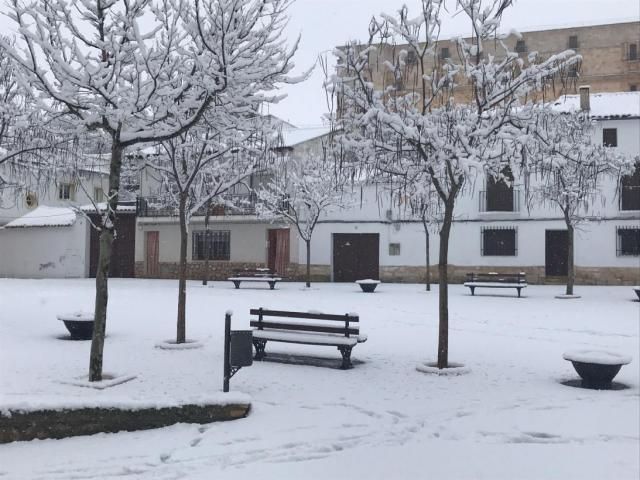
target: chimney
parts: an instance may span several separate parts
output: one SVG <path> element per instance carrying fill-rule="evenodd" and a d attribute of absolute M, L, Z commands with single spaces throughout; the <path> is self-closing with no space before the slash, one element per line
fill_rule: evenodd
<path fill-rule="evenodd" d="M 580 110 L 586 112 L 590 111 L 590 86 L 587 85 L 579 87 L 580 103 Z"/>

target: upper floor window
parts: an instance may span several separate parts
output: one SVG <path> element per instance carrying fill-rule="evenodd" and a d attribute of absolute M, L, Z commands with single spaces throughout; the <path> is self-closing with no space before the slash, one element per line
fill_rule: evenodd
<path fill-rule="evenodd" d="M 635 43 L 630 43 L 628 47 L 628 60 L 637 60 L 638 58 L 638 51 L 637 44 Z"/>
<path fill-rule="evenodd" d="M 486 256 L 517 256 L 517 227 L 481 227 L 481 255 Z"/>
<path fill-rule="evenodd" d="M 450 52 L 448 47 L 442 47 L 440 50 L 440 58 L 444 60 L 450 58 Z"/>
<path fill-rule="evenodd" d="M 578 37 L 577 35 L 570 35 L 569 38 L 568 47 L 571 49 L 575 49 L 579 48 Z"/>
<path fill-rule="evenodd" d="M 521 40 L 517 40 L 516 44 L 515 49 L 516 52 L 521 53 L 527 52 L 527 47 L 524 39 L 519 39 Z"/>
<path fill-rule="evenodd" d="M 230 231 L 218 230 L 210 230 L 208 231 L 194 231 L 192 239 L 192 259 L 195 260 L 225 260 L 230 260 Z"/>
<path fill-rule="evenodd" d="M 510 167 L 506 167 L 501 171 L 502 177 L 497 179 L 490 175 L 487 177 L 486 190 L 480 193 L 480 207 L 481 211 L 492 212 L 511 212 L 518 211 L 517 192 L 513 186 L 513 175 Z"/>
<path fill-rule="evenodd" d="M 74 194 L 74 185 L 70 183 L 59 184 L 58 191 L 58 199 L 63 200 L 74 200 L 75 195 Z"/>
<path fill-rule="evenodd" d="M 634 174 L 623 176 L 621 180 L 620 203 L 620 210 L 640 210 L 640 164 L 636 164 Z"/>
<path fill-rule="evenodd" d="M 618 227 L 617 230 L 617 251 L 616 249 L 617 256 L 640 256 L 640 227 Z"/>
<path fill-rule="evenodd" d="M 609 147 L 618 147 L 617 136 L 617 128 L 603 128 L 603 145 Z"/>

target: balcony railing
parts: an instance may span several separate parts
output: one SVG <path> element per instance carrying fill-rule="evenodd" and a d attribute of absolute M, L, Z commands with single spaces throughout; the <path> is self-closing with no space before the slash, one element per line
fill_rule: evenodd
<path fill-rule="evenodd" d="M 233 194 L 225 196 L 223 200 L 211 205 L 210 215 L 214 216 L 237 215 L 255 215 L 257 198 L 254 192 L 247 194 Z M 158 198 L 149 196 L 150 197 L 138 197 L 136 201 L 136 208 L 137 216 L 142 217 L 171 217 L 178 216 L 179 211 L 177 207 L 167 206 L 161 202 Z M 206 206 L 196 212 L 193 216 L 206 216 Z"/>
<path fill-rule="evenodd" d="M 520 212 L 520 193 L 518 189 L 491 189 L 484 191 L 480 191 L 479 200 L 479 208 L 480 212 Z"/>

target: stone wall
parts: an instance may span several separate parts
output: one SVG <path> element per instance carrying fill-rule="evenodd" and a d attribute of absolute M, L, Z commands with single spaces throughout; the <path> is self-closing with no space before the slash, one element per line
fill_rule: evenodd
<path fill-rule="evenodd" d="M 90 435 L 102 432 L 114 433 L 121 431 L 133 431 L 164 427 L 178 423 L 196 423 L 200 424 L 238 419 L 246 416 L 250 408 L 250 404 L 231 404 L 227 405 L 185 405 L 173 407 L 124 410 L 113 408 L 89 408 L 54 410 L 44 410 L 27 412 L 17 411 L 0 411 L 0 444 L 18 441 L 52 438 L 56 439 L 82 435 Z"/>
<path fill-rule="evenodd" d="M 640 268 L 604 267 L 584 267 L 576 266 L 576 283 L 586 285 L 640 285 Z M 449 265 L 449 283 L 463 283 L 467 273 L 473 272 L 480 273 L 499 272 L 511 273 L 524 272 L 527 276 L 527 282 L 532 284 L 563 283 L 565 279 L 557 277 L 550 278 L 545 276 L 545 268 L 541 266 L 517 267 L 463 266 Z M 385 282 L 410 283 L 425 283 L 425 266 L 420 267 L 410 266 L 380 266 L 380 279 Z M 438 283 L 438 265 L 431 265 L 431 283 Z"/>
<path fill-rule="evenodd" d="M 576 266 L 576 283 L 587 285 L 640 285 L 640 268 L 608 267 L 584 267 Z M 499 272 L 503 273 L 526 272 L 528 283 L 534 284 L 557 283 L 563 283 L 564 279 L 556 277 L 551 278 L 545 277 L 545 266 L 511 267 L 479 266 L 465 266 L 449 265 L 449 283 L 463 283 L 467 273 L 472 272 L 480 273 Z M 380 278 L 383 282 L 396 283 L 425 283 L 425 266 L 380 266 Z M 247 268 L 252 269 L 266 266 L 258 263 L 216 262 L 210 262 L 209 280 L 225 280 L 240 270 Z M 311 282 L 331 282 L 331 265 L 311 265 Z M 283 275 L 284 280 L 301 282 L 305 280 L 306 265 L 292 263 Z M 160 278 L 173 279 L 177 278 L 178 263 L 160 262 Z M 194 280 L 201 280 L 204 273 L 204 263 L 200 262 L 188 263 L 188 278 Z M 144 262 L 136 262 L 136 277 L 145 278 L 144 271 Z M 438 283 L 438 265 L 431 265 L 431 283 Z"/>

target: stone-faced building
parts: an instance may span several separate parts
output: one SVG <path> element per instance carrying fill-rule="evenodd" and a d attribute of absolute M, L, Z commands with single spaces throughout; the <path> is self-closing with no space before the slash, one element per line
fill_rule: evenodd
<path fill-rule="evenodd" d="M 635 91 L 640 89 L 640 21 L 599 25 L 552 28 L 541 30 L 520 32 L 520 36 L 511 33 L 504 41 L 507 46 L 525 59 L 532 52 L 538 52 L 542 59 L 570 48 L 582 56 L 582 63 L 579 69 L 566 72 L 568 82 L 564 85 L 557 85 L 554 94 L 554 98 L 560 95 L 576 93 L 579 86 L 588 84 L 593 92 L 614 92 Z M 410 73 L 404 74 L 402 84 L 398 85 L 392 72 L 383 66 L 382 62 L 397 55 L 405 46 L 383 47 L 382 54 L 370 59 L 372 68 L 372 79 L 377 88 L 381 88 L 393 85 L 403 91 L 412 90 L 412 79 L 420 78 Z M 456 55 L 456 41 L 444 39 L 439 41 L 436 54 L 437 61 L 442 62 Z M 501 48 L 497 42 L 488 42 L 484 46 L 485 54 L 501 56 Z M 456 98 L 460 101 L 470 98 L 470 89 L 462 84 L 456 91 Z M 409 54 L 406 61 L 411 69 L 412 58 Z M 431 66 L 427 64 L 426 71 L 430 70 Z"/>

